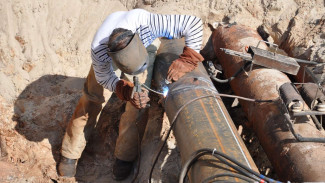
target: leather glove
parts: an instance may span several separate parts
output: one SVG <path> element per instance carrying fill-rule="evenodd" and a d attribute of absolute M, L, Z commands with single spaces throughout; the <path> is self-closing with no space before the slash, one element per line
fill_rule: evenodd
<path fill-rule="evenodd" d="M 134 86 L 135 85 L 131 82 L 126 80 L 120 79 L 117 83 L 115 91 L 118 98 L 125 101 L 130 101 L 131 104 L 138 109 L 145 108 L 150 99 L 148 96 L 148 92 L 149 91 L 141 89 L 143 90 L 140 92 L 134 92 L 133 97 L 133 98 L 131 97 Z"/>
<path fill-rule="evenodd" d="M 138 109 L 142 109 L 147 107 L 147 103 L 151 100 L 150 99 L 148 96 L 148 90 L 144 89 L 143 88 L 141 92 L 134 92 L 134 96 L 133 97 L 130 101 L 133 106 L 134 106 Z"/>
<path fill-rule="evenodd" d="M 170 66 L 168 70 L 167 76 L 167 80 L 170 82 L 176 81 L 188 72 L 190 72 L 196 68 L 198 64 L 198 62 L 202 62 L 204 59 L 202 55 L 198 53 L 194 50 L 186 46 L 185 46 L 183 50 L 183 52 L 178 59 L 174 60 L 172 64 Z"/>

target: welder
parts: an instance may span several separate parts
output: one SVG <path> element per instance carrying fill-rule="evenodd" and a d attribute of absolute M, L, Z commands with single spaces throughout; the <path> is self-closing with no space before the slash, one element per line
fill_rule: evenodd
<path fill-rule="evenodd" d="M 144 89 L 133 90 L 134 84 L 132 81 L 133 76 L 137 76 L 140 83 L 144 83 L 150 87 L 153 65 L 155 59 L 154 55 L 158 47 L 151 44 L 158 38 L 164 37 L 168 39 L 172 39 L 185 38 L 185 46 L 182 54 L 170 65 L 166 79 L 170 82 L 175 82 L 186 73 L 195 69 L 199 62 L 203 61 L 203 57 L 199 53 L 202 43 L 203 28 L 201 19 L 195 16 L 185 15 L 168 15 L 156 14 L 140 9 L 135 9 L 130 11 L 121 11 L 113 13 L 106 18 L 103 23 L 97 31 L 91 45 L 91 50 L 92 64 L 83 89 L 83 94 L 79 101 L 72 117 L 67 127 L 65 135 L 62 144 L 61 157 L 58 168 L 60 176 L 73 177 L 76 172 L 76 167 L 78 160 L 81 156 L 91 132 L 96 123 L 96 119 L 102 108 L 102 105 L 109 96 L 104 96 L 104 88 L 116 94 L 119 99 L 127 101 L 124 114 L 123 113 L 119 122 L 119 134 L 117 140 L 114 154 L 116 158 L 113 168 L 113 175 L 116 180 L 122 180 L 128 177 L 132 170 L 133 166 L 133 161 L 137 159 L 139 135 L 138 130 L 137 121 L 147 108 L 147 104 L 150 100 L 148 96 L 148 91 Z"/>

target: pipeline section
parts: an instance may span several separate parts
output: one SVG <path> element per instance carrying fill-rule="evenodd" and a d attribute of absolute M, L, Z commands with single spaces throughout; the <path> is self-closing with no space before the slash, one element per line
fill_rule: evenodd
<path fill-rule="evenodd" d="M 236 95 L 263 100 L 277 100 L 277 102 L 269 103 L 255 103 L 239 100 L 249 121 L 249 125 L 253 128 L 262 146 L 281 181 L 293 181 L 297 182 L 308 181 L 325 181 L 325 168 L 324 164 L 325 160 L 325 144 L 314 142 L 299 142 L 290 130 L 290 126 L 284 109 L 285 106 L 279 98 L 279 89 L 283 84 L 291 82 L 289 78 L 283 73 L 277 70 L 260 67 L 255 65 L 252 71 L 245 73 L 243 72 L 230 82 L 231 87 Z M 244 65 L 245 61 L 239 57 L 228 55 L 223 52 L 220 48 L 224 48 L 236 51 L 245 52 L 245 46 L 256 46 L 261 38 L 255 30 L 239 25 L 234 25 L 230 27 L 220 26 L 211 34 L 212 44 L 206 46 L 213 46 L 215 54 L 223 68 L 226 77 L 230 77 Z M 297 116 L 292 119 L 296 121 L 292 126 L 297 133 L 304 137 L 308 137 L 321 138 L 325 137 L 324 129 L 321 131 L 316 128 L 310 116 Z M 267 45 L 263 44 L 264 49 L 267 49 Z"/>
<path fill-rule="evenodd" d="M 154 79 L 156 87 L 162 92 L 164 88 L 169 87 L 168 95 L 163 100 L 164 108 L 170 122 L 175 116 L 177 111 L 182 107 L 184 107 L 178 115 L 176 119 L 173 131 L 175 135 L 181 158 L 183 164 L 188 160 L 195 151 L 204 148 L 211 148 L 224 153 L 234 158 L 245 165 L 258 172 L 258 170 L 241 138 L 238 133 L 221 99 L 213 96 L 216 89 L 210 79 L 202 63 L 193 71 L 185 75 L 176 82 L 168 85 L 164 82 L 167 74 L 168 69 L 173 60 L 177 59 L 183 50 L 184 44 L 184 40 L 167 40 L 163 39 L 158 51 L 155 63 L 154 74 Z M 202 156 L 192 167 L 189 172 L 189 178 L 191 182 L 202 182 L 216 174 L 225 173 L 236 174 L 234 170 L 210 156 Z M 217 178 L 216 180 L 235 182 L 240 182 L 243 180 L 230 176 Z M 194 101 L 184 106 L 189 101 L 199 97 L 203 98 Z M 212 97 L 203 97 L 209 95 Z"/>

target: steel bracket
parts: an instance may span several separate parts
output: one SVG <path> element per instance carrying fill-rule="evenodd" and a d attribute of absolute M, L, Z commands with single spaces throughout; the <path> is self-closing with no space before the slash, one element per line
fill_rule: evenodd
<path fill-rule="evenodd" d="M 250 45 L 247 52 L 251 54 L 252 60 L 252 64 L 250 69 L 252 69 L 253 65 L 254 64 L 263 66 L 269 68 L 276 69 L 285 73 L 295 75 L 298 73 L 300 66 L 294 58 L 289 57 L 279 54 L 276 53 L 277 49 L 278 49 L 278 45 L 270 43 L 266 41 L 259 41 L 256 47 Z M 260 43 L 261 42 L 265 42 L 269 44 L 275 45 L 275 47 L 276 47 L 274 52 L 272 52 L 259 48 L 258 47 Z"/>

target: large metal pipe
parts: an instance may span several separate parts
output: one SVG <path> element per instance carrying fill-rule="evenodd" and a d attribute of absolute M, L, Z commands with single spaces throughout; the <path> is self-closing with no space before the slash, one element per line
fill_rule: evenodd
<path fill-rule="evenodd" d="M 187 159 L 196 151 L 203 148 L 213 148 L 230 156 L 235 158 L 242 163 L 256 171 L 258 170 L 236 129 L 221 99 L 212 97 L 204 98 L 195 101 L 184 106 L 187 102 L 198 97 L 209 95 L 213 95 L 216 90 L 201 62 L 197 69 L 185 75 L 176 82 L 169 85 L 169 91 L 167 96 L 164 100 L 164 108 L 171 123 L 177 112 L 183 105 L 184 109 L 179 114 L 175 122 L 174 131 L 178 147 L 180 152 L 183 165 Z M 154 79 L 157 86 L 161 91 L 166 85 L 165 80 L 167 71 L 172 61 L 179 57 L 182 52 L 184 45 L 184 40 L 162 40 L 155 62 Z M 210 156 L 205 156 L 193 165 L 189 173 L 191 182 L 202 182 L 209 177 L 219 173 L 233 173 L 233 170 L 217 161 Z M 240 179 L 231 177 L 224 177 L 220 180 L 240 182 Z"/>
<path fill-rule="evenodd" d="M 288 128 L 286 119 L 283 111 L 281 110 L 283 106 L 280 102 L 268 103 L 253 103 L 240 100 L 242 106 L 252 127 L 256 133 L 261 144 L 272 164 L 279 178 L 284 181 L 288 180 L 293 181 L 325 181 L 325 165 L 325 146 L 323 143 L 305 142 L 298 142 Z M 230 77 L 243 66 L 244 62 L 240 57 L 233 56 L 225 54 L 220 48 L 225 48 L 237 51 L 245 51 L 245 46 L 256 46 L 261 38 L 256 31 L 240 25 L 236 25 L 229 27 L 220 26 L 212 33 L 212 43 L 217 57 L 224 70 L 226 77 Z M 274 99 L 278 99 L 279 95 L 277 90 L 281 85 L 290 81 L 288 77 L 283 73 L 278 70 L 256 67 L 247 74 L 243 73 L 236 77 L 230 84 L 232 89 L 236 95 L 263 100 Z M 295 131 L 305 137 L 325 137 L 324 131 L 317 130 L 317 129 L 309 116 L 296 118 Z M 266 44 L 262 46 L 266 49 Z"/>

